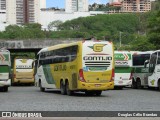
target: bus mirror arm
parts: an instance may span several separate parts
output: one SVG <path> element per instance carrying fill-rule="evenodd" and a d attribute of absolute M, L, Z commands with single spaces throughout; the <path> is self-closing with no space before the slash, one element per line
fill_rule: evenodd
<path fill-rule="evenodd" d="M 148 62 L 149 64 L 149 60 L 147 60 L 144 62 L 144 66 L 146 69 Z"/>

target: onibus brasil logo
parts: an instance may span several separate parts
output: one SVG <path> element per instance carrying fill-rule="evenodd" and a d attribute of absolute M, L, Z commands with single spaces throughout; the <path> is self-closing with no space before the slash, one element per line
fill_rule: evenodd
<path fill-rule="evenodd" d="M 103 51 L 103 47 L 107 45 L 108 44 L 95 44 L 92 46 L 87 46 L 92 49 L 93 49 L 94 52 L 102 52 Z"/>

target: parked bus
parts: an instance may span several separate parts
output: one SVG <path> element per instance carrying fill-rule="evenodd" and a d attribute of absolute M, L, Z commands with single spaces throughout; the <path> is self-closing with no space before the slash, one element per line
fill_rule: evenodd
<path fill-rule="evenodd" d="M 132 54 L 128 51 L 115 51 L 114 54 L 115 52 L 114 56 L 115 60 L 115 74 L 114 87 L 119 89 L 123 89 L 123 87 L 127 86 L 131 86 L 132 82 Z"/>
<path fill-rule="evenodd" d="M 113 45 L 111 42 L 105 41 L 81 41 L 77 42 L 68 44 L 62 44 L 54 46 L 44 48 L 40 50 L 37 56 L 37 70 L 35 78 L 35 85 L 40 87 L 40 91 L 45 91 L 45 88 L 53 88 L 60 89 L 61 93 L 62 94 L 66 94 L 71 95 L 76 91 L 81 91 L 86 93 L 87 94 L 92 95 L 94 94 L 98 96 L 101 95 L 102 91 L 115 88 L 114 87 L 114 60 L 113 56 L 114 52 L 113 49 Z"/>
<path fill-rule="evenodd" d="M 160 91 L 160 50 L 156 50 L 158 51 L 153 52 L 150 59 L 149 64 L 149 68 L 148 83 L 149 88 L 150 87 L 154 87 L 159 89 Z"/>
<path fill-rule="evenodd" d="M 134 52 L 133 55 L 133 73 L 132 84 L 132 88 L 136 89 L 137 88 L 139 89 L 145 86 L 148 86 L 148 66 L 145 67 L 144 64 L 145 66 L 145 61 L 150 59 L 150 57 L 152 53 L 152 51 L 140 52 L 140 51 L 138 52 Z"/>
<path fill-rule="evenodd" d="M 25 84 L 29 84 L 33 85 L 34 83 L 34 59 L 19 57 L 14 59 L 13 72 L 13 77 L 12 82 L 13 86 L 15 84 L 21 84 L 21 83 Z"/>
<path fill-rule="evenodd" d="M 0 90 L 4 92 L 7 92 L 8 90 L 8 88 L 11 84 L 11 73 L 10 75 L 11 69 L 11 65 L 10 52 L 7 50 L 0 50 Z"/>

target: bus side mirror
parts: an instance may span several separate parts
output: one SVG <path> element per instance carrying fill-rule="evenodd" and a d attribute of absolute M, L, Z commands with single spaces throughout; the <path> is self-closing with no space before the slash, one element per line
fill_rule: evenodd
<path fill-rule="evenodd" d="M 146 60 L 144 63 L 144 67 L 146 68 L 149 62 L 149 60 Z"/>

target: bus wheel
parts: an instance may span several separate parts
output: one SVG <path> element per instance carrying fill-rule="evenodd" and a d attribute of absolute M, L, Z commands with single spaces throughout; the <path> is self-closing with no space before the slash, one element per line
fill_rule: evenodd
<path fill-rule="evenodd" d="M 44 90 L 46 89 L 42 87 L 41 82 L 39 82 L 40 90 L 42 92 L 46 91 Z"/>
<path fill-rule="evenodd" d="M 94 92 L 92 91 L 85 91 L 85 94 L 88 96 L 93 96 L 94 94 Z"/>
<path fill-rule="evenodd" d="M 8 87 L 3 87 L 3 90 L 2 88 L 3 92 L 7 92 L 8 91 Z"/>
<path fill-rule="evenodd" d="M 103 91 L 97 91 L 95 92 L 96 96 L 100 96 L 102 92 Z"/>
<path fill-rule="evenodd" d="M 142 88 L 141 83 L 141 81 L 139 80 L 137 80 L 137 89 L 141 89 Z"/>
<path fill-rule="evenodd" d="M 69 88 L 69 82 L 67 82 L 66 85 L 66 91 L 67 95 L 72 96 L 73 94 L 73 90 L 72 92 Z"/>
<path fill-rule="evenodd" d="M 131 87 L 134 89 L 138 88 L 137 87 L 137 84 L 134 79 L 133 81 L 132 79 L 132 83 Z"/>
<path fill-rule="evenodd" d="M 158 89 L 160 92 L 160 79 L 158 82 Z"/>
<path fill-rule="evenodd" d="M 63 81 L 61 81 L 60 86 L 60 90 L 62 95 L 66 95 L 66 88 L 64 84 L 63 85 Z"/>

